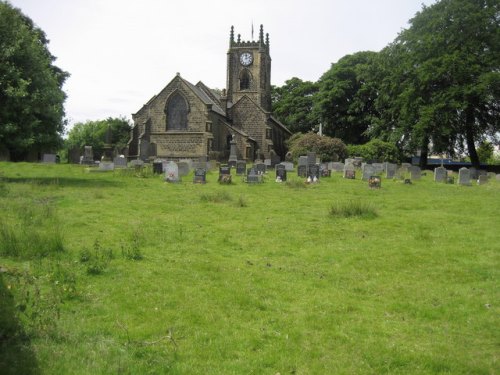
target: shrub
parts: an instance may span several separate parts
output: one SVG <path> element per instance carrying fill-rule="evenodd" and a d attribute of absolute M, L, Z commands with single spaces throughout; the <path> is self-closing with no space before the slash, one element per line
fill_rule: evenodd
<path fill-rule="evenodd" d="M 295 134 L 287 141 L 287 145 L 294 159 L 297 159 L 300 155 L 304 155 L 308 152 L 315 152 L 320 157 L 322 161 L 336 161 L 347 157 L 347 149 L 344 143 L 339 139 L 326 136 L 322 136 L 311 132 L 306 134 Z"/>
<path fill-rule="evenodd" d="M 357 156 L 362 157 L 367 161 L 379 161 L 396 162 L 400 159 L 399 152 L 397 148 L 394 144 L 377 139 L 373 139 L 367 143 L 363 145 L 348 145 L 347 147 L 348 155 L 351 157 Z"/>

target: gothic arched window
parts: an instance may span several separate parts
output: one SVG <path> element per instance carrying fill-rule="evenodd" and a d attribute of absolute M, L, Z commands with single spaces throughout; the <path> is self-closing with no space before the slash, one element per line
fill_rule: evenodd
<path fill-rule="evenodd" d="M 248 70 L 246 70 L 246 69 L 242 71 L 240 75 L 240 90 L 247 90 L 251 88 L 251 75 Z"/>
<path fill-rule="evenodd" d="M 189 107 L 187 102 L 185 98 L 179 93 L 174 93 L 169 99 L 166 106 L 165 110 L 167 117 L 167 122 L 166 126 L 167 130 L 186 130 L 188 123 L 187 116 L 189 112 Z"/>

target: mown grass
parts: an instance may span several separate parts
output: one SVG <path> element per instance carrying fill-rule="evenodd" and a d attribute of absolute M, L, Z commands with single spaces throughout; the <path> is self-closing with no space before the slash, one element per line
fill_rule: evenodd
<path fill-rule="evenodd" d="M 24 227 L 39 235 L 39 243 L 60 233 L 60 249 L 40 252 L 28 247 L 17 255 L 6 252 L 3 242 L 0 251 L 0 367 L 4 373 L 98 374 L 244 374 L 423 373 L 486 374 L 499 372 L 497 360 L 498 350 L 499 199 L 500 185 L 496 180 L 482 186 L 463 187 L 433 183 L 431 174 L 411 185 L 384 180 L 380 190 L 369 189 L 366 182 L 342 179 L 338 174 L 307 186 L 292 173 L 290 183 L 276 184 L 271 177 L 264 184 L 246 185 L 234 175 L 232 185 L 218 185 L 216 172 L 208 173 L 206 185 L 192 184 L 190 175 L 180 184 L 169 184 L 148 172 L 87 173 L 80 166 L 0 163 L 0 204 L 3 224 L 22 242 Z M 88 271 L 93 256 L 100 272 Z"/>

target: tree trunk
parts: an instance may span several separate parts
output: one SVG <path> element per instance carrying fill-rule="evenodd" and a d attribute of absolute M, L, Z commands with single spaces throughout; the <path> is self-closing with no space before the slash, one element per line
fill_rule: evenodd
<path fill-rule="evenodd" d="M 470 107 L 466 109 L 465 128 L 465 133 L 468 151 L 473 168 L 474 167 L 479 169 L 480 163 L 478 155 L 475 147 L 474 138 L 474 133 L 473 131 L 475 119 L 474 114 L 474 109 Z"/>
<path fill-rule="evenodd" d="M 428 137 L 424 137 L 424 139 L 422 140 L 420 156 L 419 165 L 422 170 L 426 167 L 428 159 L 428 147 L 429 141 Z"/>

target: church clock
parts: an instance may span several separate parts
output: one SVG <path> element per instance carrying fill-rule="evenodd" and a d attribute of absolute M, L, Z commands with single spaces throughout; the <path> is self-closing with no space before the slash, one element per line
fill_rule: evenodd
<path fill-rule="evenodd" d="M 253 55 L 249 52 L 243 52 L 240 56 L 240 63 L 244 66 L 248 66 L 252 64 L 253 60 Z"/>

